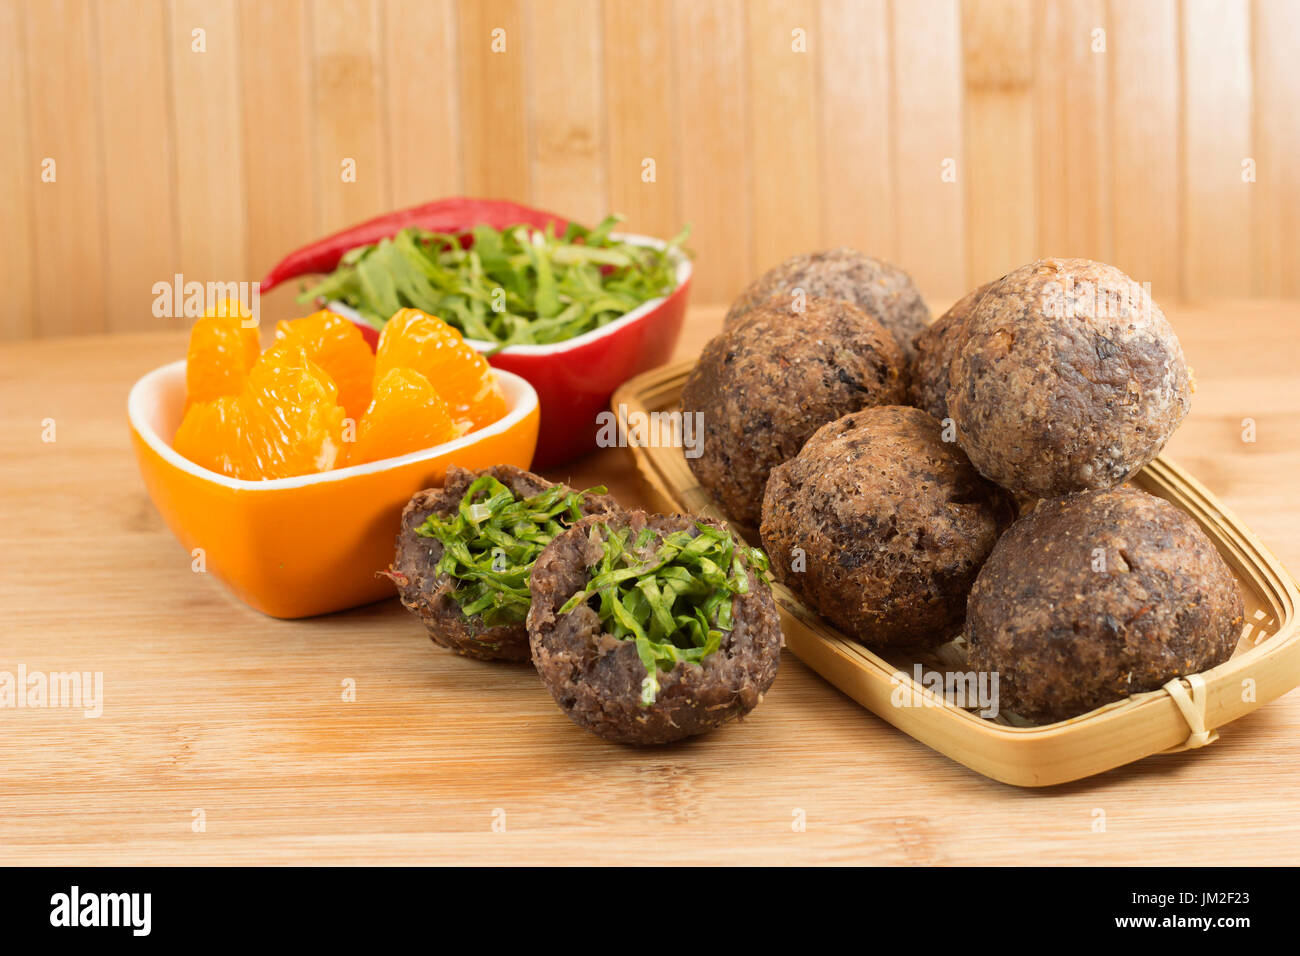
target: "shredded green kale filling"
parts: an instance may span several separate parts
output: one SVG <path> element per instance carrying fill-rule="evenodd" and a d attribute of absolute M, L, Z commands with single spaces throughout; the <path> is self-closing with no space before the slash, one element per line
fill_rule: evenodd
<path fill-rule="evenodd" d="M 571 523 L 583 518 L 582 505 L 586 495 L 607 493 L 602 485 L 576 493 L 557 485 L 535 496 L 521 499 L 492 475 L 482 475 L 469 486 L 454 515 L 447 517 L 431 514 L 415 533 L 441 541 L 444 551 L 435 569 L 458 582 L 452 596 L 467 618 L 478 614 L 487 626 L 524 622 L 530 605 L 529 575 L 540 552 Z"/>
<path fill-rule="evenodd" d="M 642 684 L 642 705 L 653 704 L 659 691 L 659 670 L 670 670 L 680 661 L 699 662 L 719 649 L 723 632 L 732 630 L 734 596 L 749 592 L 748 569 L 752 567 L 761 578 L 767 579 L 768 559 L 760 549 L 740 545 L 729 531 L 704 523 L 697 523 L 698 535 L 684 530 L 663 535 L 646 527 L 630 542 L 631 529 L 610 530 L 604 523 L 592 527 L 590 541 L 603 549 L 601 557 L 591 569 L 587 589 L 572 596 L 558 612 L 564 615 L 586 601 L 598 600 L 597 613 L 606 632 L 621 640 L 634 640 L 647 675 Z"/>
<path fill-rule="evenodd" d="M 500 346 L 557 343 L 603 326 L 648 301 L 671 293 L 676 285 L 676 250 L 687 240 L 687 228 L 662 249 L 625 242 L 608 235 L 621 217 L 609 216 L 592 230 L 571 223 L 561 237 L 521 226 L 499 231 L 483 224 L 472 229 L 473 245 L 464 249 L 459 235 L 405 228 L 392 238 L 346 252 L 335 271 L 302 292 L 297 301 L 336 300 L 351 306 L 378 329 L 402 307 L 414 307 L 441 317 L 471 339 L 496 343 Z"/>

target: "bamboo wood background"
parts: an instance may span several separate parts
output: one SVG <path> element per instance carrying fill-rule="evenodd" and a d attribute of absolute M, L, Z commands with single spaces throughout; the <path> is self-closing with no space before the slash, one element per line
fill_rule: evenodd
<path fill-rule="evenodd" d="M 0 0 L 0 286 L 0 339 L 121 331 L 174 325 L 151 314 L 152 286 L 180 271 L 188 281 L 256 280 L 281 254 L 313 237 L 394 207 L 456 193 L 518 198 L 588 221 L 621 210 L 630 229 L 667 236 L 689 220 L 698 257 L 696 302 L 724 303 L 761 269 L 794 252 L 847 243 L 907 267 L 931 299 L 946 299 L 1037 255 L 1080 255 L 1115 262 L 1165 301 L 1227 296 L 1300 298 L 1300 2 L 1291 0 L 407 0 Z M 295 311 L 288 289 L 265 303 L 270 317 Z M 355 183 L 340 176 L 346 159 L 356 161 Z M 655 182 L 641 179 L 647 158 L 655 160 Z M 43 182 L 47 158 L 55 160 L 55 182 Z M 195 30 L 204 30 L 205 52 L 194 52 Z"/>

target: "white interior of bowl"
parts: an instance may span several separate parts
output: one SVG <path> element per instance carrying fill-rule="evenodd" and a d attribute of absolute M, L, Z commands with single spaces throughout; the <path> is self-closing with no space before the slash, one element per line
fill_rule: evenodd
<path fill-rule="evenodd" d="M 285 489 L 318 483 L 343 480 L 441 456 L 472 445 L 482 438 L 507 431 L 528 415 L 538 404 L 538 397 L 532 386 L 521 377 L 499 369 L 494 369 L 507 404 L 507 414 L 500 420 L 452 441 L 403 456 L 308 475 L 268 480 L 248 480 L 231 478 L 208 470 L 186 459 L 172 448 L 171 441 L 181 421 L 185 398 L 185 360 L 181 359 L 158 368 L 141 377 L 132 388 L 128 398 L 128 415 L 131 425 L 148 445 L 168 462 L 181 470 L 207 481 L 235 489 L 260 490 Z"/>
<path fill-rule="evenodd" d="M 546 355 L 578 347 L 588 342 L 614 333 L 620 329 L 637 321 L 652 312 L 664 302 L 666 297 L 660 297 L 647 301 L 630 312 L 603 326 L 562 342 L 540 345 L 514 345 L 499 351 L 503 353 L 525 355 Z M 669 252 L 674 261 L 676 270 L 674 291 L 682 286 L 692 275 L 692 264 L 689 258 L 679 247 Z M 635 245 L 664 248 L 667 241 L 651 237 L 632 234 L 614 233 L 610 237 Z M 369 324 L 354 309 L 340 302 L 333 301 L 326 303 L 329 310 L 361 324 Z M 468 342 L 480 351 L 491 351 L 498 346 L 494 342 L 465 338 Z"/>

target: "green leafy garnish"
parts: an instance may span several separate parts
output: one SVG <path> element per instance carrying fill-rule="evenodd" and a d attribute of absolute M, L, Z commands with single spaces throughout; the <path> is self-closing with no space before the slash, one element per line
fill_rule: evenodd
<path fill-rule="evenodd" d="M 609 216 L 593 230 L 571 223 L 561 237 L 520 225 L 499 231 L 483 224 L 472 229 L 473 245 L 463 248 L 460 235 L 406 228 L 390 239 L 348 251 L 336 270 L 298 297 L 300 303 L 319 299 L 342 301 L 378 328 L 400 309 L 409 306 L 439 316 L 470 338 L 497 343 L 499 347 L 518 344 L 544 344 L 562 341 L 603 326 L 653 299 L 670 294 L 676 286 L 676 251 L 685 241 L 690 229 L 685 229 L 662 249 L 612 239 L 609 234 L 621 217 Z"/>
<path fill-rule="evenodd" d="M 454 515 L 445 518 L 432 513 L 416 531 L 417 535 L 438 539 L 445 550 L 435 569 L 458 582 L 452 596 L 466 617 L 478 614 L 488 626 L 523 622 L 530 606 L 529 575 L 541 550 L 569 524 L 583 518 L 582 505 L 586 495 L 607 493 L 602 485 L 577 493 L 557 485 L 535 496 L 521 499 L 492 475 L 482 475 L 469 485 Z"/>
<path fill-rule="evenodd" d="M 646 527 L 631 540 L 631 529 L 610 530 L 607 524 L 593 525 L 589 541 L 602 549 L 602 555 L 591 568 L 587 589 L 572 596 L 558 612 L 564 615 L 583 603 L 596 598 L 598 616 L 605 630 L 619 640 L 634 640 L 647 675 L 642 684 L 642 704 L 652 705 L 659 690 L 658 671 L 669 670 L 680 661 L 698 662 L 719 649 L 723 632 L 731 630 L 734 597 L 749 592 L 748 569 L 752 568 L 765 580 L 769 561 L 760 549 L 740 545 L 729 531 L 702 522 L 696 524 L 697 534 L 682 530 L 664 535 Z"/>

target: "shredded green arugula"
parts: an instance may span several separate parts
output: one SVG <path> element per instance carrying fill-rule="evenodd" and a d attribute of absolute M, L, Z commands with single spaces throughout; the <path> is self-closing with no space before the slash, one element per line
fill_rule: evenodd
<path fill-rule="evenodd" d="M 378 329 L 402 307 L 412 307 L 439 316 L 470 338 L 495 343 L 499 346 L 557 343 L 603 326 L 653 299 L 669 294 L 676 286 L 675 250 L 681 247 L 689 234 L 689 226 L 662 249 L 637 245 L 609 237 L 621 217 L 609 216 L 593 230 L 570 223 L 562 237 L 521 226 L 499 231 L 483 224 L 473 228 L 470 248 L 462 247 L 462 236 L 407 228 L 391 238 L 346 252 L 336 270 L 298 296 L 300 304 L 321 298 L 347 303 Z"/>
<path fill-rule="evenodd" d="M 658 670 L 669 670 L 680 661 L 698 662 L 719 649 L 723 632 L 732 630 L 734 597 L 749 592 L 748 569 L 752 568 L 766 581 L 769 560 L 760 549 L 740 545 L 729 531 L 702 522 L 696 524 L 697 535 L 684 530 L 663 535 L 650 528 L 642 529 L 630 543 L 631 529 L 610 530 L 607 524 L 593 525 L 590 541 L 603 548 L 602 556 L 591 569 L 587 589 L 572 596 L 559 611 L 561 615 L 594 598 L 599 602 L 597 613 L 605 629 L 619 640 L 634 640 L 647 675 L 642 684 L 642 705 L 652 705 L 659 691 Z"/>
<path fill-rule="evenodd" d="M 444 517 L 432 513 L 416 531 L 417 535 L 438 539 L 445 550 L 435 569 L 458 582 L 452 595 L 466 617 L 478 614 L 488 626 L 523 622 L 530 607 L 529 575 L 539 554 L 568 524 L 583 518 L 582 503 L 588 494 L 604 494 L 608 490 L 601 485 L 581 492 L 567 491 L 559 485 L 537 495 L 521 499 L 492 475 L 481 475 L 467 488 L 454 515 Z"/>

